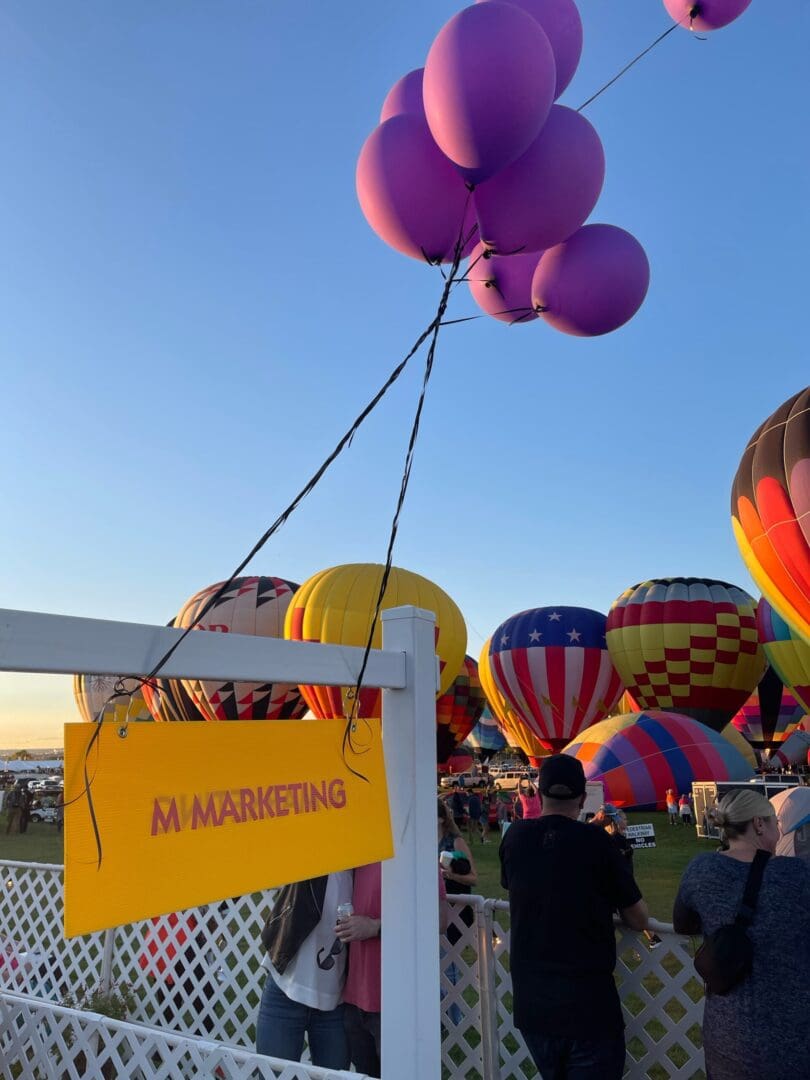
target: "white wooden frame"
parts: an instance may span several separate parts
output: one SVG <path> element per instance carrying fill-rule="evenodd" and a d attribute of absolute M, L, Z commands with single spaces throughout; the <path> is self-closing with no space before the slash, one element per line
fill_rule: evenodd
<path fill-rule="evenodd" d="M 383 738 L 396 856 L 382 865 L 382 1071 L 384 1080 L 439 1080 L 441 1073 L 440 1029 L 436 1003 L 439 997 L 437 873 L 435 854 L 435 700 L 439 684 L 432 613 L 411 606 L 382 612 L 383 650 L 371 650 L 363 685 L 383 688 Z M 112 675 L 147 675 L 183 632 L 172 628 L 0 609 L 0 671 L 70 674 L 85 672 Z M 190 633 L 160 672 L 162 676 L 254 682 L 274 681 L 328 685 L 354 685 L 360 671 L 363 649 L 230 634 Z"/>

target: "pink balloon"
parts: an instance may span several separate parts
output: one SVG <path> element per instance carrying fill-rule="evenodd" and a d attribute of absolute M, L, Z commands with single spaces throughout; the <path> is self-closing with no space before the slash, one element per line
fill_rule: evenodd
<path fill-rule="evenodd" d="M 568 86 L 577 68 L 581 54 L 583 41 L 583 28 L 578 9 L 574 0 L 506 0 L 524 10 L 540 24 L 548 38 L 554 55 L 556 67 L 556 76 L 555 99 L 559 97 Z M 491 2 L 491 0 L 476 0 L 476 2 Z"/>
<path fill-rule="evenodd" d="M 471 253 L 470 266 L 467 272 L 470 291 L 477 304 L 483 311 L 497 319 L 510 324 L 534 321 L 538 317 L 534 310 L 531 299 L 532 280 L 541 252 L 502 256 L 492 254 L 480 243 Z"/>
<path fill-rule="evenodd" d="M 468 191 L 457 171 L 435 144 L 423 117 L 398 114 L 376 128 L 366 141 L 359 155 L 356 173 L 356 187 L 361 208 L 372 229 L 388 244 L 400 252 L 420 260 L 428 259 L 432 262 L 451 262 L 461 229 L 469 231 L 471 216 Z"/>
<path fill-rule="evenodd" d="M 424 116 L 424 110 L 422 88 L 424 68 L 418 68 L 405 75 L 391 88 L 384 101 L 380 117 L 380 123 L 396 115 L 409 114 Z"/>
<path fill-rule="evenodd" d="M 537 21 L 512 3 L 493 0 L 463 9 L 440 30 L 431 47 L 424 70 L 423 97 L 428 124 L 438 145 L 472 184 L 484 180 L 519 157 L 535 139 L 546 120 L 553 101 L 556 78 L 554 57 L 548 38 Z"/>
<path fill-rule="evenodd" d="M 649 286 L 649 264 L 643 248 L 631 234 L 617 227 L 604 224 L 591 224 L 583 227 L 565 242 L 544 253 L 535 271 L 532 283 L 532 303 L 535 308 L 542 308 L 541 317 L 557 330 L 577 336 L 595 336 L 609 333 L 626 323 L 640 308 Z"/>
<path fill-rule="evenodd" d="M 700 31 L 711 31 L 727 25 L 741 15 L 750 4 L 752 0 L 699 0 L 664 0 L 665 9 L 675 21 L 681 23 L 685 28 Z"/>
<path fill-rule="evenodd" d="M 475 188 L 473 197 L 479 222 L 481 239 L 494 250 L 502 254 L 521 251 L 536 251 L 549 248 L 568 238 L 584 223 L 596 204 L 604 182 L 605 162 L 603 148 L 595 129 L 585 117 L 569 108 L 555 104 L 543 129 L 526 152 L 516 161 Z"/>

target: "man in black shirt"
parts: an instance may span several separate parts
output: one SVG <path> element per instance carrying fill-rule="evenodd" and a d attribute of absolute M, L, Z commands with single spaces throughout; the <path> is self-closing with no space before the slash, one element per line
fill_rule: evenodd
<path fill-rule="evenodd" d="M 511 943 L 510 956 L 515 1022 L 544 1080 L 621 1080 L 625 1060 L 624 1025 L 613 974 L 616 958 L 613 912 L 618 908 L 630 928 L 643 931 L 647 924 L 647 909 L 629 867 L 605 832 L 576 820 L 585 800 L 585 777 L 580 761 L 565 754 L 544 759 L 540 772 L 541 818 L 514 822 L 500 846 L 502 885 L 509 890 L 511 917 Z"/>

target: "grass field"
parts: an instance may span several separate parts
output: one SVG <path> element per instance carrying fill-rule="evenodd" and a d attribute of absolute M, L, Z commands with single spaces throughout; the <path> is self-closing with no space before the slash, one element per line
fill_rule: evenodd
<path fill-rule="evenodd" d="M 635 875 L 653 917 L 662 922 L 671 922 L 673 904 L 682 872 L 690 860 L 700 852 L 714 850 L 716 843 L 698 840 L 694 826 L 669 826 L 665 812 L 628 813 L 628 824 L 652 823 L 655 827 L 657 847 L 635 851 L 634 861 Z M 500 884 L 500 870 L 498 858 L 498 837 L 496 832 L 488 844 L 483 845 L 477 840 L 470 845 L 478 874 L 478 887 L 474 890 L 488 897 L 502 898 L 506 895 Z"/>
<path fill-rule="evenodd" d="M 17 833 L 6 835 L 6 813 L 0 813 L 0 859 L 46 863 L 63 863 L 63 834 L 58 831 L 55 824 L 40 822 L 29 822 L 27 832 L 21 835 Z"/>
<path fill-rule="evenodd" d="M 636 877 L 654 918 L 666 922 L 671 921 L 672 905 L 683 870 L 692 857 L 700 852 L 714 850 L 713 842 L 697 840 L 694 827 L 669 826 L 666 813 L 643 812 L 628 814 L 629 824 L 654 823 L 657 847 L 653 849 L 641 849 L 636 852 L 634 861 Z M 31 822 L 25 835 L 5 835 L 5 815 L 0 813 L 0 859 L 53 863 L 61 863 L 63 859 L 62 835 L 53 824 Z M 487 897 L 501 898 L 506 895 L 500 885 L 500 870 L 498 858 L 498 837 L 496 832 L 488 844 L 482 845 L 477 840 L 471 847 L 480 880 L 476 891 Z"/>

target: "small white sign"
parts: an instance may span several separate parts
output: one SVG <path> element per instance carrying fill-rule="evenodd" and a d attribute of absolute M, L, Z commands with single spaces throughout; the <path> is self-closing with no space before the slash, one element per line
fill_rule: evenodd
<path fill-rule="evenodd" d="M 651 823 L 627 826 L 625 833 L 626 837 L 630 840 L 634 848 L 652 848 L 656 847 L 654 825 Z"/>

